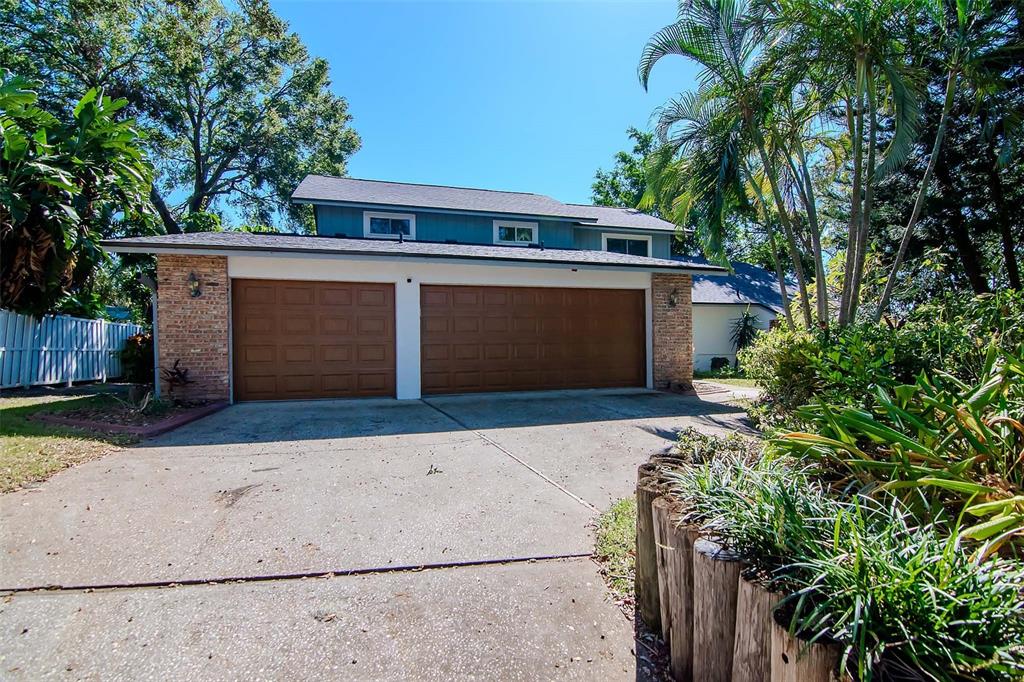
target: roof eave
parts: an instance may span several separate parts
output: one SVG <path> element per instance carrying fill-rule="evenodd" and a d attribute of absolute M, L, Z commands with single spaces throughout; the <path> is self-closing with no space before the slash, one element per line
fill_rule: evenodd
<path fill-rule="evenodd" d="M 575 269 L 590 269 L 659 272 L 694 275 L 699 274 L 711 275 L 724 274 L 698 267 L 676 266 L 662 266 L 641 264 L 589 262 L 566 260 L 511 258 L 496 256 L 476 256 L 448 254 L 385 253 L 365 251 L 341 251 L 326 249 L 293 248 L 289 247 L 218 246 L 181 244 L 165 245 L 126 242 L 122 240 L 101 240 L 100 245 L 109 252 L 116 253 L 165 254 L 183 254 L 216 256 L 249 255 L 268 257 L 281 254 L 293 257 L 310 257 L 366 260 L 385 260 L 399 258 L 412 261 L 427 262 L 441 260 L 456 262 L 460 261 L 477 264 L 485 262 L 537 267 L 569 267 Z"/>

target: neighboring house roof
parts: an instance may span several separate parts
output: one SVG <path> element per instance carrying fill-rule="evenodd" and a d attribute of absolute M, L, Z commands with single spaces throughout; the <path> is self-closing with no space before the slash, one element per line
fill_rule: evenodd
<path fill-rule="evenodd" d="M 563 203 L 553 198 L 540 194 L 348 178 L 313 175 L 307 175 L 292 194 L 292 200 L 301 203 L 329 203 L 404 207 L 553 218 L 573 221 L 585 225 L 667 231 L 675 231 L 675 225 L 632 209 Z"/>
<path fill-rule="evenodd" d="M 593 224 L 598 227 L 617 227 L 651 230 L 676 231 L 676 226 L 671 223 L 651 215 L 641 212 L 636 209 L 628 208 L 574 204 L 567 204 L 575 208 L 597 221 Z"/>
<path fill-rule="evenodd" d="M 711 277 L 700 275 L 693 275 L 692 302 L 696 304 L 750 304 L 759 305 L 778 313 L 784 311 L 776 275 L 758 266 L 736 261 L 731 263 L 735 273 Z M 707 263 L 703 258 L 672 256 L 688 262 Z"/>
<path fill-rule="evenodd" d="M 694 263 L 680 259 L 670 260 L 621 254 L 604 251 L 456 243 L 366 238 L 333 237 L 227 231 L 202 233 L 176 234 L 104 240 L 100 245 L 113 252 L 169 253 L 195 252 L 216 253 L 293 253 L 394 258 L 440 259 L 573 265 L 582 267 L 625 268 L 652 271 L 700 272 L 710 274 L 726 272 L 723 268 L 706 263 Z"/>

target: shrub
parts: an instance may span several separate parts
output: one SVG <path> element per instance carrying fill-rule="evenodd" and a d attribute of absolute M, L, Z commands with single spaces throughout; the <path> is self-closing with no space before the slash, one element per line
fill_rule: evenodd
<path fill-rule="evenodd" d="M 786 595 L 781 610 L 796 630 L 808 636 L 832 638 L 844 646 L 847 669 L 859 679 L 1016 679 L 1024 670 L 1024 656 L 1019 643 L 1024 635 L 1024 596 L 1018 588 L 1024 578 L 1024 565 L 999 558 L 981 561 L 960 550 L 956 529 L 943 516 L 931 524 L 920 524 L 906 506 L 889 496 L 876 500 L 857 495 L 841 497 L 814 476 L 814 472 L 799 460 L 769 455 L 755 460 L 734 452 L 713 438 L 694 444 L 707 450 L 671 473 L 672 493 L 682 500 L 688 520 L 698 523 L 758 568 L 769 587 Z M 896 671 L 912 674 L 901 678 Z"/>
<path fill-rule="evenodd" d="M 150 384 L 154 383 L 154 350 L 152 334 L 141 333 L 127 338 L 121 353 L 121 358 L 123 378 L 129 382 Z"/>
<path fill-rule="evenodd" d="M 952 295 L 916 309 L 908 319 L 898 324 L 858 324 L 836 329 L 807 331 L 778 328 L 758 335 L 753 344 L 737 355 L 747 377 L 754 379 L 763 390 L 763 397 L 750 413 L 761 428 L 800 425 L 794 414 L 797 409 L 815 399 L 838 405 L 873 406 L 873 386 L 888 388 L 913 383 L 922 372 L 945 371 L 963 381 L 975 382 L 984 370 L 986 348 L 992 345 L 1020 356 L 1024 345 L 1024 294 L 1008 291 L 981 296 Z"/>

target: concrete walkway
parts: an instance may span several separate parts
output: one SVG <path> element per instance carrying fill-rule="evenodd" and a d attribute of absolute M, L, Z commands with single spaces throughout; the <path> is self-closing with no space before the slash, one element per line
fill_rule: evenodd
<path fill-rule="evenodd" d="M 66 471 L 37 489 L 0 496 L 0 588 L 13 591 L 0 602 L 0 676 L 17 679 L 86 678 L 292 679 L 324 676 L 358 679 L 542 678 L 621 679 L 636 677 L 631 625 L 608 600 L 590 553 L 594 515 L 631 492 L 637 464 L 670 444 L 676 430 L 692 424 L 711 431 L 743 428 L 737 409 L 707 400 L 642 391 L 584 391 L 433 398 L 425 401 L 328 401 L 239 405 L 133 449 Z M 62 586 L 59 592 L 22 591 L 42 586 Z"/>

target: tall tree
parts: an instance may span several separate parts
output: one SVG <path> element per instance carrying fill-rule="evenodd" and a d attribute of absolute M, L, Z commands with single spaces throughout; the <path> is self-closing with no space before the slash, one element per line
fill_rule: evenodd
<path fill-rule="evenodd" d="M 243 0 L 228 8 L 219 0 L 171 0 L 160 4 L 135 0 L 0 0 L 0 55 L 20 55 L 19 68 L 32 69 L 44 80 L 44 99 L 68 105 L 88 87 L 103 87 L 129 100 L 133 114 L 148 134 L 151 156 L 159 173 L 150 198 L 167 232 L 181 232 L 181 221 L 189 212 L 203 212 L 230 205 L 251 222 L 300 224 L 309 217 L 287 199 L 305 173 L 345 174 L 347 158 L 359 148 L 359 138 L 352 129 L 346 101 L 331 92 L 327 63 L 310 56 L 298 37 L 272 11 L 267 0 Z"/>
<path fill-rule="evenodd" d="M 627 130 L 627 137 L 634 142 L 632 151 L 620 151 L 615 156 L 615 161 L 611 170 L 598 169 L 595 174 L 595 179 L 592 185 L 592 200 L 595 205 L 639 208 L 646 190 L 645 171 L 645 162 L 655 146 L 653 133 L 642 131 L 630 126 Z M 659 216 L 658 206 L 652 205 L 641 210 Z"/>
<path fill-rule="evenodd" d="M 887 310 L 894 286 L 921 213 L 940 154 L 949 116 L 954 104 L 958 81 L 966 70 L 969 74 L 975 62 L 983 57 L 983 53 L 992 47 L 994 39 L 992 32 L 1000 29 L 986 21 L 990 7 L 988 0 L 957 0 L 954 7 L 949 8 L 943 3 L 934 4 L 933 16 L 941 36 L 940 49 L 945 57 L 946 71 L 946 81 L 942 106 L 927 165 L 890 272 L 876 308 L 874 318 L 877 323 Z"/>

